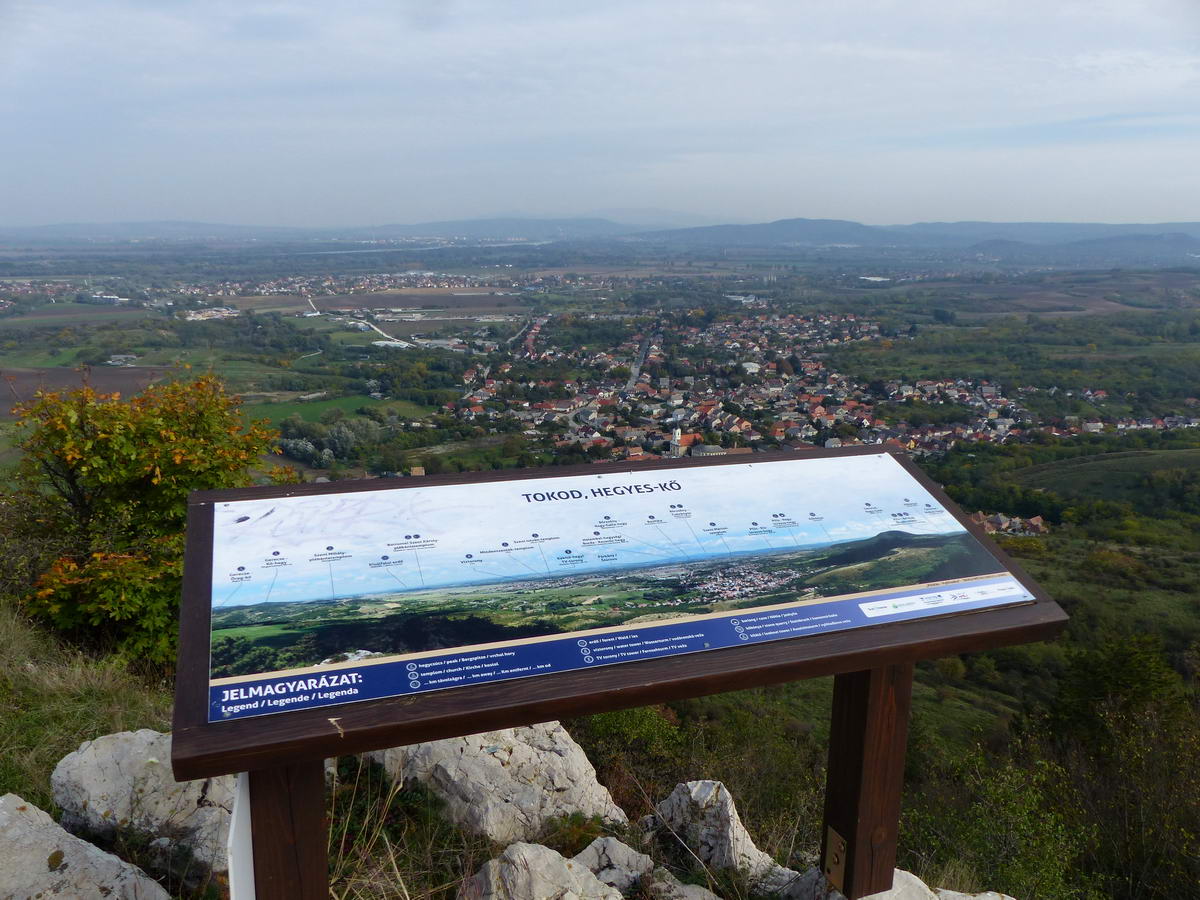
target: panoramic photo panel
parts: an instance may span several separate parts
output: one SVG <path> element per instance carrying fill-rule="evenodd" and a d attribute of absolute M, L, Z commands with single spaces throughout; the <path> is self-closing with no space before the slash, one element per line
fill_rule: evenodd
<path fill-rule="evenodd" d="M 665 469 L 224 502 L 215 505 L 212 583 L 210 721 L 450 688 L 717 649 L 1033 601 L 1025 587 L 891 456 L 882 454 Z"/>

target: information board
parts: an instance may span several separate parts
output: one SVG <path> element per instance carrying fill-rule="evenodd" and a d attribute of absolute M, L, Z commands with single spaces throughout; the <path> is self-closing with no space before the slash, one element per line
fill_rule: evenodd
<path fill-rule="evenodd" d="M 686 465 L 640 469 L 595 465 L 587 474 L 343 491 L 333 484 L 321 493 L 213 502 L 208 722 L 214 722 L 693 654 L 714 650 L 1035 601 L 1033 593 L 898 461 L 886 452 L 865 455 L 755 458 L 738 465 Z"/>

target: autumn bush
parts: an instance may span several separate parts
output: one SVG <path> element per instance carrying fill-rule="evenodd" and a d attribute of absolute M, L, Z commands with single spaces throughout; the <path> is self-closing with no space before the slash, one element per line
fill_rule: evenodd
<path fill-rule="evenodd" d="M 128 400 L 85 387 L 75 391 L 40 393 L 32 403 L 18 407 L 19 445 L 23 453 L 9 507 L 20 510 L 19 532 L 28 547 L 53 544 L 55 553 L 40 562 L 24 601 L 28 613 L 70 635 L 108 644 L 126 659 L 167 667 L 174 659 L 187 497 L 192 490 L 241 486 L 250 483 L 252 466 L 269 448 L 273 436 L 261 423 L 245 421 L 238 402 L 214 376 L 156 384 Z"/>

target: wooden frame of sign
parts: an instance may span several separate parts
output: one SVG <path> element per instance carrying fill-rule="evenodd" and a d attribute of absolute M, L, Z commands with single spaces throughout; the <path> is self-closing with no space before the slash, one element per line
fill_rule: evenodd
<path fill-rule="evenodd" d="M 323 764 L 325 758 L 594 713 L 828 675 L 835 675 L 821 861 L 826 877 L 851 900 L 890 888 L 895 859 L 913 671 L 917 661 L 1051 638 L 1064 628 L 1067 616 L 1027 575 L 963 516 L 907 457 L 892 457 L 988 550 L 998 564 L 1028 592 L 1028 602 L 906 620 L 593 668 L 223 721 L 210 721 L 210 656 L 215 504 L 240 500 L 375 491 L 615 473 L 667 477 L 675 470 L 881 454 L 877 447 L 856 447 L 833 451 L 821 450 L 495 472 L 204 492 L 192 495 L 189 510 L 172 753 L 173 773 L 180 781 L 248 771 L 257 898 L 326 898 L 328 886 Z"/>

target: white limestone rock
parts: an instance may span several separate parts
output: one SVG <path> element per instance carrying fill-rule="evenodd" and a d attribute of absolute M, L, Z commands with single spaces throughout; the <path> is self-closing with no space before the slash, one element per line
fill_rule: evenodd
<path fill-rule="evenodd" d="M 929 889 L 921 879 L 906 870 L 895 869 L 893 873 L 893 884 L 892 889 L 867 896 L 863 900 L 938 900 L 938 895 Z M 816 876 L 811 893 L 796 895 L 797 900 L 846 900 L 841 893 L 829 887 L 817 870 L 813 869 L 808 873 Z M 993 900 L 1003 895 L 986 895 L 980 894 L 978 900 Z M 956 895 L 948 900 L 958 900 L 969 897 L 973 898 L 977 895 Z"/>
<path fill-rule="evenodd" d="M 756 889 L 767 894 L 797 900 L 806 900 L 820 890 L 825 889 L 827 884 L 821 871 L 816 868 L 811 868 L 802 873 L 777 864 L 756 883 Z"/>
<path fill-rule="evenodd" d="M 674 791 L 656 806 L 656 820 L 667 828 L 695 854 L 701 862 L 718 869 L 734 869 L 744 874 L 759 892 L 789 898 L 806 898 L 811 894 L 813 878 L 809 873 L 802 874 L 778 864 L 767 854 L 757 848 L 741 821 L 730 793 L 720 781 L 694 781 L 677 785 Z"/>
<path fill-rule="evenodd" d="M 140 869 L 70 834 L 53 821 L 49 815 L 16 795 L 10 793 L 0 797 L 0 894 L 6 900 L 30 900 L 34 898 L 76 898 L 104 896 L 113 900 L 169 900 L 169 894 Z"/>
<path fill-rule="evenodd" d="M 893 886 L 890 890 L 870 895 L 863 900 L 1016 900 L 1009 895 L 992 892 L 969 894 L 941 889 L 933 891 L 918 877 L 904 870 L 894 869 Z M 761 882 L 756 889 L 765 895 L 786 897 L 790 900 L 845 900 L 845 896 L 830 887 L 818 869 L 812 867 L 797 878 L 789 881 L 783 893 Z M 669 872 L 660 868 L 642 882 L 655 900 L 708 900 L 715 895 L 697 886 L 679 884 Z"/>
<path fill-rule="evenodd" d="M 938 900 L 937 896 L 923 881 L 913 874 L 904 870 L 895 869 L 893 873 L 893 885 L 891 890 L 879 893 L 871 896 L 877 900 Z"/>
<path fill-rule="evenodd" d="M 1016 900 L 1012 896 L 992 891 L 970 894 L 944 889 L 936 889 L 934 892 L 939 900 Z M 897 869 L 897 874 L 901 871 Z"/>
<path fill-rule="evenodd" d="M 655 869 L 654 861 L 647 855 L 637 851 L 613 837 L 602 837 L 595 840 L 572 860 L 586 867 L 602 882 L 615 888 L 622 893 L 628 893 L 646 876 Z"/>
<path fill-rule="evenodd" d="M 486 863 L 474 876 L 463 883 L 458 892 L 458 900 L 623 900 L 620 891 L 603 883 L 583 864 L 566 859 L 553 850 L 539 845 L 518 842 L 510 845 L 501 856 Z"/>
<path fill-rule="evenodd" d="M 722 900 L 719 896 L 699 885 L 683 884 L 669 870 L 656 866 L 651 857 L 635 850 L 615 838 L 603 837 L 596 840 L 572 859 L 576 862 L 583 864 L 602 882 L 616 888 L 624 895 L 648 896 L 657 900 Z"/>
<path fill-rule="evenodd" d="M 158 847 L 163 861 L 175 856 L 180 847 L 205 872 L 188 872 L 190 881 L 227 871 L 226 847 L 235 783 L 233 775 L 180 783 L 175 781 L 170 768 L 171 736 L 148 729 L 107 735 L 82 744 L 79 749 L 60 760 L 51 777 L 55 802 L 63 809 L 62 825 L 78 833 L 110 838 L 118 831 L 142 834 L 153 839 L 166 838 L 172 843 Z"/>
<path fill-rule="evenodd" d="M 723 900 L 719 896 L 699 885 L 684 884 L 666 869 L 658 867 L 644 883 L 646 891 L 653 900 Z"/>
<path fill-rule="evenodd" d="M 553 722 L 377 751 L 370 757 L 383 765 L 393 779 L 423 783 L 446 802 L 446 813 L 456 824 L 501 843 L 536 839 L 550 819 L 575 813 L 598 817 L 610 823 L 626 824 L 627 818 L 595 776 L 595 771 L 579 746 L 558 722 Z"/>

